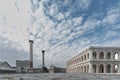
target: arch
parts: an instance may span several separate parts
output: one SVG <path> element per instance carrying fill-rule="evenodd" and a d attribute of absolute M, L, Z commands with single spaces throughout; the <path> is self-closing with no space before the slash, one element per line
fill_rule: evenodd
<path fill-rule="evenodd" d="M 93 64 L 93 73 L 96 73 L 96 66 L 97 65 Z"/>
<path fill-rule="evenodd" d="M 109 63 L 107 66 L 107 73 L 111 73 L 111 65 Z"/>
<path fill-rule="evenodd" d="M 87 74 L 89 71 L 89 65 L 87 65 Z"/>
<path fill-rule="evenodd" d="M 87 59 L 89 59 L 89 52 L 87 55 Z"/>
<path fill-rule="evenodd" d="M 84 73 L 86 73 L 86 66 L 84 66 Z"/>
<path fill-rule="evenodd" d="M 26 67 L 21 67 L 21 72 L 24 73 L 26 72 Z"/>
<path fill-rule="evenodd" d="M 83 55 L 82 57 L 82 62 L 83 60 Z"/>
<path fill-rule="evenodd" d="M 115 60 L 119 59 L 118 58 L 118 52 L 115 52 L 114 57 Z"/>
<path fill-rule="evenodd" d="M 81 62 L 81 59 L 79 57 L 79 62 Z"/>
<path fill-rule="evenodd" d="M 83 66 L 81 66 L 81 72 L 83 72 Z"/>
<path fill-rule="evenodd" d="M 117 73 L 118 73 L 119 69 L 119 68 L 118 64 L 115 64 L 115 65 L 114 69 L 115 68 L 114 72 Z"/>
<path fill-rule="evenodd" d="M 104 54 L 105 53 L 101 52 L 99 57 L 100 59 L 104 59 Z"/>
<path fill-rule="evenodd" d="M 94 60 L 95 59 L 97 58 L 97 53 L 95 52 L 94 51 L 92 55 Z"/>
<path fill-rule="evenodd" d="M 84 60 L 86 60 L 86 55 L 84 55 Z"/>
<path fill-rule="evenodd" d="M 102 63 L 99 67 L 99 71 L 100 73 L 104 73 L 104 65 Z"/>
<path fill-rule="evenodd" d="M 107 54 L 107 59 L 111 59 L 111 53 L 109 51 Z"/>

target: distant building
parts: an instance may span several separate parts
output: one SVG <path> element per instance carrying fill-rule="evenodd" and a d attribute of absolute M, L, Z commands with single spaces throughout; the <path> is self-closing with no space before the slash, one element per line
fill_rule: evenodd
<path fill-rule="evenodd" d="M 19 73 L 25 73 L 29 70 L 27 69 L 30 69 L 30 64 L 32 63 L 28 60 L 20 61 L 21 60 L 16 60 L 16 72 Z"/>
<path fill-rule="evenodd" d="M 58 67 L 52 66 L 50 66 L 49 73 L 65 73 L 67 71 L 65 70 L 67 69 Z"/>
<path fill-rule="evenodd" d="M 120 73 L 120 47 L 98 47 L 92 46 L 90 47 L 76 56 L 71 59 L 67 61 L 67 73 Z"/>
<path fill-rule="evenodd" d="M 41 68 L 30 68 L 32 69 L 28 69 L 28 73 L 41 73 L 42 72 Z"/>
<path fill-rule="evenodd" d="M 0 73 L 16 73 L 16 69 L 12 67 L 6 62 L 0 62 Z"/>

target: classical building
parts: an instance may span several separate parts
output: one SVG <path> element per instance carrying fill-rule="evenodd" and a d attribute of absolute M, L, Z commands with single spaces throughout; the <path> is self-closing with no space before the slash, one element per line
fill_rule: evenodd
<path fill-rule="evenodd" d="M 120 73 L 120 47 L 98 47 L 92 46 L 90 47 L 76 56 L 71 59 L 67 61 L 67 73 Z"/>

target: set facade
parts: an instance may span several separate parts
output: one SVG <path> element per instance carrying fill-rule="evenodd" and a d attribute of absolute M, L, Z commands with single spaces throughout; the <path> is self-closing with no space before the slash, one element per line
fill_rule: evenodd
<path fill-rule="evenodd" d="M 92 46 L 90 47 L 76 56 L 71 59 L 67 61 L 67 65 L 66 72 L 69 73 L 120 73 L 120 48 L 118 47 L 100 47 Z"/>

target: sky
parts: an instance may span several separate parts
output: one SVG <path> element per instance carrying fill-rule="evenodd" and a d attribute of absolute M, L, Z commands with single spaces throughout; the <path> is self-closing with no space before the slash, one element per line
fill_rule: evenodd
<path fill-rule="evenodd" d="M 16 62 L 16 60 L 28 60 L 29 58 L 29 39 L 34 40 L 34 46 L 33 44 L 34 54 L 34 67 L 40 67 L 42 63 L 41 60 L 42 60 L 41 51 L 45 49 L 45 62 L 46 66 L 54 65 L 55 66 L 62 67 L 66 67 L 66 61 L 78 54 L 90 46 L 105 46 L 120 47 L 120 0 L 0 0 L 0 61 L 7 61 L 10 65 L 15 66 Z"/>

